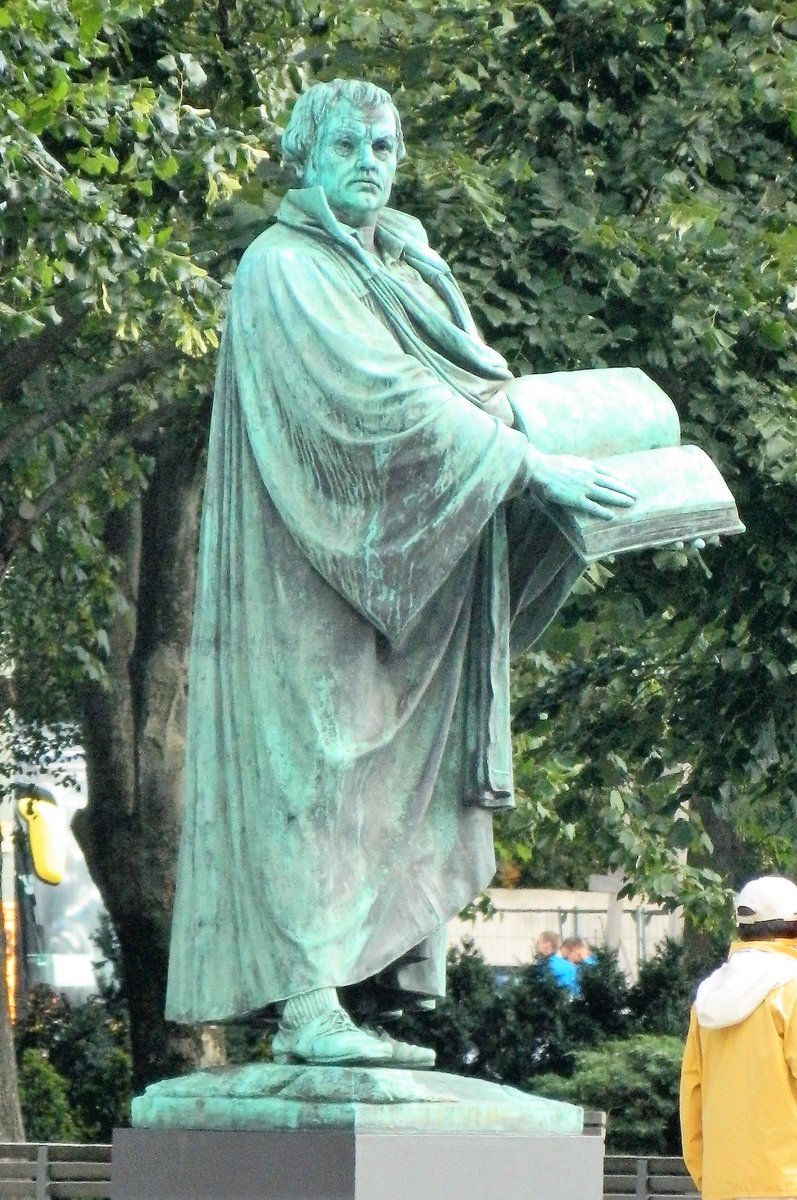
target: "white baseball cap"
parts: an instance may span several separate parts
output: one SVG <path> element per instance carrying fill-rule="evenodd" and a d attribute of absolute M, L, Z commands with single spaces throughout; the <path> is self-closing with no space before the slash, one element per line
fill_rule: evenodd
<path fill-rule="evenodd" d="M 775 920 L 790 921 L 797 921 L 797 884 L 784 877 L 770 876 L 752 880 L 743 887 L 736 897 L 736 919 L 738 925 L 748 925 L 759 922 Z M 750 909 L 750 913 L 740 914 L 740 909 Z"/>

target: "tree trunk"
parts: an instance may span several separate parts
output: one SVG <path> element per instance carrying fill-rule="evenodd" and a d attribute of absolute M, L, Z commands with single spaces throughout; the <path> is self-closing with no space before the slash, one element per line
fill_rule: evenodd
<path fill-rule="evenodd" d="M 25 1135 L 19 1101 L 14 1042 L 9 1012 L 4 970 L 6 948 L 4 930 L 0 918 L 0 968 L 3 972 L 0 982 L 0 1141 L 8 1141 L 19 1142 L 24 1141 Z"/>
<path fill-rule="evenodd" d="M 705 828 L 713 843 L 712 852 L 690 853 L 689 858 L 690 865 L 708 867 L 718 872 L 726 883 L 735 889 L 740 888 L 746 880 L 757 874 L 757 867 L 755 854 L 739 835 L 731 822 L 719 812 L 712 798 L 696 794 L 690 800 L 690 805 L 701 817 Z M 705 973 L 708 964 L 721 961 L 727 948 L 727 940 L 722 935 L 694 924 L 687 916 L 684 925 L 684 945 L 688 963 L 696 969 L 697 973 Z"/>
<path fill-rule="evenodd" d="M 128 605 L 109 630 L 109 689 L 91 685 L 86 694 L 83 721 L 89 800 L 74 822 L 75 832 L 119 937 L 125 989 L 130 1009 L 134 1088 L 139 1089 L 154 1080 L 179 1073 L 214 1058 L 209 1033 L 178 1027 L 164 1021 L 164 1009 L 171 911 L 182 800 L 187 670 L 195 574 L 197 532 L 203 471 L 203 433 L 171 430 L 161 443 L 149 488 L 139 500 L 111 516 L 106 527 L 107 548 L 124 563 L 123 589 Z"/>

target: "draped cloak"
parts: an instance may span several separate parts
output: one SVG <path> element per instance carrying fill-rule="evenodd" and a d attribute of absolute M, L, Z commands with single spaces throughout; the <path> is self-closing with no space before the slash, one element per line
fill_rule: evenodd
<path fill-rule="evenodd" d="M 218 366 L 202 523 L 189 685 L 186 795 L 172 932 L 167 1017 L 182 1022 L 229 1019 L 314 987 L 354 984 L 399 963 L 399 985 L 421 995 L 443 993 L 444 925 L 490 882 L 494 868 L 490 809 L 512 804 L 509 692 L 509 651 L 529 645 L 551 619 L 579 573 L 579 564 L 549 520 L 523 495 L 512 499 L 528 439 L 520 428 L 491 414 L 490 400 L 511 376 L 504 359 L 483 342 L 446 264 L 431 248 L 418 221 L 388 208 L 380 216 L 376 237 L 436 292 L 435 304 L 369 253 L 334 218 L 319 187 L 288 192 L 275 223 L 248 248 L 236 272 Z"/>

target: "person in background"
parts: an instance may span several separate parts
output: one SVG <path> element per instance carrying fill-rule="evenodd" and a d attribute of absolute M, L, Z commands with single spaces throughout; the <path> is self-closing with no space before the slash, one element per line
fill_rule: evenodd
<path fill-rule="evenodd" d="M 583 938 L 573 936 L 563 939 L 559 949 L 561 956 L 578 967 L 585 965 L 592 965 L 596 962 L 589 945 Z"/>
<path fill-rule="evenodd" d="M 552 931 L 544 931 L 536 938 L 536 949 L 543 962 L 544 967 L 558 985 L 567 991 L 572 997 L 578 993 L 577 967 L 560 953 L 561 940 L 559 934 Z"/>
<path fill-rule="evenodd" d="M 771 876 L 753 880 L 742 889 L 735 902 L 738 939 L 731 944 L 728 961 L 699 985 L 692 1010 L 681 1075 L 680 1110 L 684 1160 L 704 1200 L 741 1200 L 752 1197 L 797 1198 L 797 885 L 786 878 Z"/>
<path fill-rule="evenodd" d="M 573 965 L 576 970 L 576 978 L 575 995 L 581 995 L 581 975 L 584 967 L 593 966 L 596 960 L 592 954 L 589 944 L 582 938 L 577 936 L 572 936 L 562 940 L 559 950 L 561 957 Z"/>

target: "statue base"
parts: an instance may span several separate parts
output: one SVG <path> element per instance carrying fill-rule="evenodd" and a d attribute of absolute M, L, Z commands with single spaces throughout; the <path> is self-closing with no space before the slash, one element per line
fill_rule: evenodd
<path fill-rule="evenodd" d="M 359 1132 L 352 1130 L 243 1131 L 126 1129 L 114 1132 L 111 1193 L 114 1200 L 452 1200 L 480 1200 L 499 1195 L 504 1200 L 602 1200 L 603 1184 L 603 1142 L 599 1136 L 472 1133 Z"/>
<path fill-rule="evenodd" d="M 253 1063 L 242 1066 L 215 1068 L 155 1083 L 132 1103 L 132 1125 L 138 1128 L 232 1130 L 290 1130 L 339 1129 L 373 1132 L 378 1131 L 527 1133 L 562 1135 L 582 1133 L 584 1112 L 577 1106 L 533 1096 L 519 1090 L 468 1077 L 437 1072 L 371 1067 L 278 1066 L 266 1063 Z"/>
<path fill-rule="evenodd" d="M 114 1200 L 451 1200 L 480 1200 L 497 1193 L 509 1200 L 602 1200 L 603 1138 L 583 1134 L 583 1111 L 575 1106 L 538 1098 L 511 1088 L 453 1075 L 385 1068 L 338 1068 L 251 1064 L 235 1068 L 221 1068 L 155 1084 L 133 1102 L 133 1128 L 114 1133 L 112 1193 Z"/>

